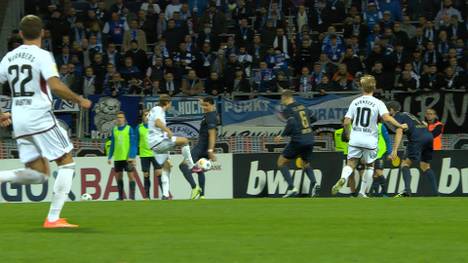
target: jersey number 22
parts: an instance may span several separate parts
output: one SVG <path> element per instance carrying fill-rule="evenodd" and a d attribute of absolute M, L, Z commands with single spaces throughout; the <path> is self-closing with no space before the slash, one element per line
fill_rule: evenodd
<path fill-rule="evenodd" d="M 27 92 L 26 89 L 25 85 L 32 80 L 32 69 L 31 65 L 29 65 L 25 64 L 20 67 L 17 65 L 11 65 L 8 69 L 8 74 L 13 75 L 14 78 L 12 79 L 11 83 L 11 87 L 13 91 L 13 97 L 30 97 L 34 95 L 34 92 Z M 26 74 L 26 77 L 23 78 L 19 85 L 19 92 L 18 89 L 17 84 L 20 78 L 20 75 L 24 75 L 22 74 Z"/>

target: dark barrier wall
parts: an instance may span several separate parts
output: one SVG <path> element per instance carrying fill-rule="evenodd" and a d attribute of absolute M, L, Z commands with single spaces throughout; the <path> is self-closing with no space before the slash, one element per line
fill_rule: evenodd
<path fill-rule="evenodd" d="M 280 172 L 276 168 L 277 153 L 264 154 L 234 154 L 233 159 L 234 190 L 233 193 L 235 198 L 256 197 L 277 197 L 286 193 L 287 185 Z M 460 150 L 452 151 L 439 151 L 435 153 L 432 166 L 437 178 L 439 190 L 442 196 L 468 196 L 468 163 L 467 161 L 468 151 Z M 316 177 L 321 184 L 320 196 L 330 197 L 330 190 L 340 176 L 344 161 L 343 155 L 339 153 L 322 153 L 315 153 L 312 165 Z M 390 162 L 386 161 L 385 164 L 384 174 L 387 178 L 388 184 L 388 192 L 390 195 L 400 192 L 403 188 L 403 182 L 399 168 L 391 167 Z M 422 176 L 421 171 L 415 166 L 411 169 L 412 179 L 412 191 L 415 196 L 422 196 L 430 194 L 430 188 L 428 180 Z M 301 192 L 304 195 L 310 192 L 310 182 L 307 177 L 303 172 L 291 165 L 291 173 L 294 178 L 295 185 Z M 345 186 L 339 195 L 345 195 L 350 193 L 349 188 Z M 359 176 L 355 171 L 355 178 L 359 183 Z"/>

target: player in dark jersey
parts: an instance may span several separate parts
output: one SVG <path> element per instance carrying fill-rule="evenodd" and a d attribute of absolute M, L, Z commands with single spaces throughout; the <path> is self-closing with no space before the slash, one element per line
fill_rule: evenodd
<path fill-rule="evenodd" d="M 202 158 L 206 158 L 216 162 L 216 157 L 214 153 L 215 142 L 216 143 L 218 119 L 217 117 L 215 101 L 212 97 L 206 97 L 201 100 L 201 106 L 205 114 L 200 126 L 199 138 L 198 142 L 191 150 L 192 158 L 195 163 Z M 199 186 L 197 186 L 192 175 L 192 172 L 184 161 L 179 166 L 180 169 L 192 188 L 191 199 L 195 199 L 197 198 L 204 199 L 205 191 L 205 175 L 203 171 L 197 173 Z"/>
<path fill-rule="evenodd" d="M 408 145 L 406 149 L 405 157 L 401 163 L 401 169 L 403 176 L 405 188 L 403 192 L 397 195 L 396 197 L 407 197 L 411 195 L 411 176 L 409 168 L 413 162 L 419 162 L 420 168 L 425 176 L 430 180 L 432 189 L 434 195 L 438 195 L 437 184 L 434 172 L 433 171 L 430 166 L 430 161 L 432 160 L 433 150 L 433 137 L 424 124 L 412 114 L 405 112 L 400 112 L 401 106 L 399 102 L 393 101 L 387 102 L 387 107 L 390 113 L 398 122 L 408 125 L 408 129 L 404 131 L 408 140 Z M 398 128 L 397 127 L 392 152 L 389 159 L 393 159 L 397 158 L 397 151 L 403 135 L 403 130 Z"/>
<path fill-rule="evenodd" d="M 303 161 L 302 168 L 310 179 L 312 192 L 313 193 L 317 190 L 316 185 L 316 180 L 310 165 L 313 150 L 314 138 L 311 122 L 311 115 L 309 110 L 304 106 L 294 101 L 293 92 L 289 90 L 284 90 L 281 96 L 281 103 L 285 106 L 284 115 L 287 119 L 287 124 L 282 134 L 276 137 L 275 141 L 279 142 L 284 136 L 290 136 L 291 140 L 278 158 L 277 165 L 288 185 L 288 192 L 282 197 L 291 197 L 296 195 L 300 192 L 294 186 L 292 178 L 288 166 L 291 160 L 301 157 Z"/>

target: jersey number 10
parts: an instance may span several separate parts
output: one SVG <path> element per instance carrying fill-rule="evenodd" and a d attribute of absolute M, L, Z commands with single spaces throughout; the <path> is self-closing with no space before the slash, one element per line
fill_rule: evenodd
<path fill-rule="evenodd" d="M 27 92 L 25 86 L 26 84 L 32 80 L 32 69 L 31 65 L 22 65 L 21 68 L 17 65 L 11 65 L 8 69 L 8 74 L 13 75 L 14 75 L 14 77 L 11 82 L 11 87 L 13 91 L 13 97 L 30 97 L 34 95 L 34 92 Z M 19 92 L 16 84 L 18 83 L 20 76 L 20 75 L 24 74 L 25 73 L 27 74 L 25 78 L 21 81 L 19 87 Z"/>
<path fill-rule="evenodd" d="M 370 109 L 366 107 L 362 108 L 361 107 L 357 107 L 357 111 L 354 125 L 357 126 L 364 127 L 368 127 L 370 123 L 371 110 Z"/>

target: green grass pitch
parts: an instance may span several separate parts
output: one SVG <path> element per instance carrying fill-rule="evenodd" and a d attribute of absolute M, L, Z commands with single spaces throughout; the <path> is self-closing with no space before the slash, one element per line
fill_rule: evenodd
<path fill-rule="evenodd" d="M 468 198 L 433 198 L 381 199 L 327 198 L 323 199 L 255 199 L 230 200 L 164 201 L 112 202 L 76 202 L 66 204 L 63 216 L 82 226 L 78 229 L 45 230 L 40 227 L 48 208 L 49 203 L 27 204 L 0 204 L 0 262 L 121 262 L 162 262 L 166 263 L 185 262 L 221 263 L 240 262 L 393 262 L 468 262 Z"/>

